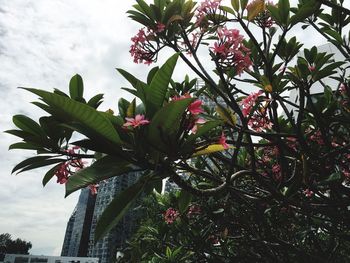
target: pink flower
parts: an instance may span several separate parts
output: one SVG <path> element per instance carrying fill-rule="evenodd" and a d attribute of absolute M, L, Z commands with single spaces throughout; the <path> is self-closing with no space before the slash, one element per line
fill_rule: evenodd
<path fill-rule="evenodd" d="M 92 195 L 96 195 L 97 193 L 97 192 L 99 185 L 97 184 L 91 184 L 90 186 L 89 184 L 90 191 Z"/>
<path fill-rule="evenodd" d="M 201 109 L 202 103 L 202 101 L 200 100 L 195 100 L 194 102 L 189 105 L 188 110 L 191 114 L 196 115 L 197 115 L 204 112 L 202 108 Z"/>
<path fill-rule="evenodd" d="M 214 43 L 214 46 L 210 48 L 215 54 L 220 65 L 225 68 L 230 68 L 234 67 L 237 75 L 241 75 L 244 70 L 248 70 L 252 63 L 249 56 L 250 54 L 250 50 L 244 46 L 243 42 L 244 38 L 237 29 L 228 29 L 225 27 L 219 27 L 217 30 L 218 41 Z"/>
<path fill-rule="evenodd" d="M 260 91 L 253 93 L 252 93 L 241 101 L 242 111 L 244 117 L 247 117 L 250 113 L 252 109 L 256 104 L 256 102 L 258 98 L 263 92 L 261 89 Z"/>
<path fill-rule="evenodd" d="M 325 144 L 321 134 L 320 130 L 316 130 L 310 137 L 310 141 L 311 140 L 318 143 L 319 145 L 323 145 Z"/>
<path fill-rule="evenodd" d="M 184 99 L 191 98 L 191 95 L 189 93 L 185 93 L 184 95 L 179 96 L 175 96 L 171 98 L 172 101 L 176 101 Z"/>
<path fill-rule="evenodd" d="M 207 121 L 206 120 L 202 118 L 197 118 L 199 119 L 195 119 L 193 125 L 192 123 L 193 127 L 192 126 L 191 131 L 194 135 L 197 131 L 198 129 L 198 124 L 203 124 Z"/>
<path fill-rule="evenodd" d="M 151 40 L 155 37 L 155 33 L 151 30 L 149 28 L 146 32 L 144 28 L 143 28 L 139 30 L 140 31 L 136 34 L 137 35 L 131 38 L 131 39 L 133 43 L 130 48 L 130 53 L 133 58 L 134 63 L 144 63 L 148 65 L 157 60 L 156 59 L 157 55 L 158 47 L 154 47 L 151 42 Z M 159 29 L 163 28 L 159 24 L 160 28 Z"/>
<path fill-rule="evenodd" d="M 281 168 L 279 164 L 276 164 L 272 166 L 272 172 L 275 174 L 279 174 L 281 170 Z"/>
<path fill-rule="evenodd" d="M 190 218 L 191 217 L 196 216 L 194 215 L 199 215 L 201 212 L 201 210 L 200 206 L 196 205 L 191 205 L 189 209 L 188 210 L 187 216 Z"/>
<path fill-rule="evenodd" d="M 63 163 L 57 168 L 57 169 L 54 174 L 57 178 L 57 183 L 61 184 L 65 184 L 68 180 L 70 173 L 68 166 L 69 166 L 67 162 Z"/>
<path fill-rule="evenodd" d="M 178 217 L 180 215 L 178 211 L 172 208 L 168 208 L 165 212 L 164 215 L 164 219 L 167 224 L 172 224 Z"/>
<path fill-rule="evenodd" d="M 133 126 L 131 127 L 136 128 L 139 126 L 146 125 L 150 123 L 150 121 L 146 119 L 144 115 L 139 114 L 134 117 L 136 118 L 130 118 L 126 117 L 125 119 L 127 122 L 122 125 L 125 127 Z"/>
<path fill-rule="evenodd" d="M 309 71 L 313 72 L 314 70 L 315 72 L 315 66 L 309 65 L 308 67 Z"/>
<path fill-rule="evenodd" d="M 347 85 L 343 83 L 341 83 L 339 89 L 339 90 L 342 95 L 346 95 L 347 91 Z"/>
<path fill-rule="evenodd" d="M 196 100 L 188 106 L 188 110 L 191 114 L 196 115 L 197 115 L 204 112 L 202 108 L 201 109 L 202 103 L 202 101 L 197 99 L 198 100 Z M 172 101 L 176 101 L 184 99 L 191 98 L 191 95 L 187 93 L 183 94 L 185 95 L 179 96 L 175 96 L 171 98 Z"/>
<path fill-rule="evenodd" d="M 204 0 L 199 6 L 196 11 L 197 11 L 196 16 L 197 21 L 195 23 L 196 26 L 202 26 L 202 23 L 204 19 L 207 15 L 212 15 L 216 14 L 219 9 L 220 4 L 222 0 Z"/>
<path fill-rule="evenodd" d="M 221 45 L 216 42 L 217 43 L 214 43 L 213 51 L 216 53 L 220 54 L 225 55 L 226 51 L 226 49 L 224 44 Z"/>
<path fill-rule="evenodd" d="M 224 149 L 228 149 L 229 147 L 229 146 L 226 142 L 226 138 L 223 132 L 222 131 L 221 137 L 219 139 L 219 144 L 220 144 L 222 145 Z"/>
<path fill-rule="evenodd" d="M 313 191 L 309 189 L 305 189 L 303 192 L 305 196 L 309 198 L 313 196 L 314 192 Z"/>
<path fill-rule="evenodd" d="M 158 32 L 159 33 L 164 31 L 166 26 L 160 22 L 157 22 L 156 28 L 157 26 L 156 32 Z"/>

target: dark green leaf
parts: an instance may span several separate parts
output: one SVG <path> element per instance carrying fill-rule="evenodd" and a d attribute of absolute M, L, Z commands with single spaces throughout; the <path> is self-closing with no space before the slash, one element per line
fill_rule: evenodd
<path fill-rule="evenodd" d="M 35 89 L 23 88 L 41 97 L 43 101 L 56 111 L 68 118 L 78 122 L 82 125 L 94 132 L 95 134 L 104 138 L 114 143 L 118 144 L 122 143 L 117 132 L 113 127 L 111 123 L 104 115 L 87 105 L 70 99 L 62 96 L 41 90 Z"/>
<path fill-rule="evenodd" d="M 107 207 L 102 214 L 97 223 L 95 233 L 95 243 L 99 240 L 115 226 L 117 225 L 120 220 L 125 214 L 138 197 L 142 192 L 146 184 L 142 177 L 138 182 L 133 185 L 129 187 L 112 200 L 112 201 Z"/>
<path fill-rule="evenodd" d="M 186 191 L 185 190 L 181 190 L 178 201 L 178 205 L 180 213 L 185 213 L 192 199 L 192 195 Z"/>
<path fill-rule="evenodd" d="M 14 167 L 11 173 L 13 173 L 21 169 L 26 167 L 37 163 L 41 163 L 41 162 L 49 159 L 55 156 L 50 155 L 46 155 L 44 156 L 37 156 L 29 158 L 21 162 Z"/>
<path fill-rule="evenodd" d="M 165 97 L 171 78 L 173 72 L 178 58 L 179 54 L 175 54 L 171 57 L 170 57 L 156 73 L 151 82 L 150 86 L 145 87 L 146 103 L 146 117 L 151 118 L 157 110 L 161 108 L 163 105 Z"/>
<path fill-rule="evenodd" d="M 9 146 L 9 150 L 16 149 L 33 150 L 37 150 L 42 149 L 42 146 L 31 143 L 25 142 L 18 142 L 20 143 L 15 143 Z"/>
<path fill-rule="evenodd" d="M 147 84 L 150 85 L 152 80 L 159 69 L 159 67 L 157 66 L 153 68 L 152 68 L 148 74 L 147 79 Z"/>
<path fill-rule="evenodd" d="M 55 166 L 50 169 L 45 175 L 42 181 L 43 186 L 47 186 L 45 185 L 51 180 L 55 173 L 58 168 L 61 164 L 59 164 Z"/>
<path fill-rule="evenodd" d="M 151 144 L 155 147 L 164 151 L 171 151 L 168 144 L 175 144 L 172 146 L 178 146 L 175 137 L 178 132 L 180 123 L 184 113 L 189 105 L 194 99 L 184 99 L 172 102 L 171 102 L 159 110 L 154 116 L 147 128 L 147 138 Z"/>
<path fill-rule="evenodd" d="M 89 100 L 87 104 L 92 107 L 96 109 L 97 109 L 102 102 L 103 96 L 105 95 L 101 94 L 98 94 L 96 95 Z"/>
<path fill-rule="evenodd" d="M 278 4 L 278 8 L 279 10 L 280 16 L 284 25 L 286 25 L 288 24 L 290 8 L 289 0 L 279 0 Z"/>
<path fill-rule="evenodd" d="M 33 120 L 26 116 L 22 115 L 16 115 L 14 116 L 13 117 L 13 123 L 20 129 L 24 131 L 32 134 L 39 137 L 45 137 L 45 134 L 40 125 Z"/>
<path fill-rule="evenodd" d="M 91 184 L 95 184 L 103 180 L 137 170 L 140 170 L 140 168 L 128 162 L 121 158 L 114 156 L 107 156 L 100 159 L 95 162 L 90 166 L 80 170 L 73 175 L 69 178 L 66 184 L 66 196 L 77 190 L 85 187 Z"/>
<path fill-rule="evenodd" d="M 83 97 L 83 92 L 84 90 L 82 77 L 80 75 L 76 74 L 71 79 L 69 85 L 70 97 L 75 100 L 79 100 L 80 101 Z"/>

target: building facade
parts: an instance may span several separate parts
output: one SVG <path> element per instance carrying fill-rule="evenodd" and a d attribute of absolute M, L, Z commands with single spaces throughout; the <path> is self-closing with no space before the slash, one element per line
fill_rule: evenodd
<path fill-rule="evenodd" d="M 96 196 L 91 194 L 89 188 L 86 188 L 81 190 L 78 202 L 67 224 L 66 232 L 63 245 L 62 250 L 61 256 L 80 257 L 87 256 L 88 250 L 88 244 L 90 236 L 91 224 L 94 208 L 95 204 Z"/>
<path fill-rule="evenodd" d="M 137 212 L 131 209 L 127 213 L 113 229 L 95 244 L 94 238 L 96 223 L 103 212 L 108 205 L 118 194 L 129 186 L 136 182 L 139 177 L 139 173 L 130 173 L 121 176 L 117 176 L 101 183 L 98 192 L 93 217 L 91 227 L 88 256 L 93 257 L 97 257 L 100 259 L 100 263 L 107 263 L 114 262 L 117 251 L 122 249 L 126 241 L 136 229 L 136 221 L 138 217 Z"/>
<path fill-rule="evenodd" d="M 54 256 L 32 255 L 28 255 L 10 254 L 6 254 L 5 256 L 4 263 L 96 263 L 100 262 L 98 258 L 80 257 L 62 257 Z"/>

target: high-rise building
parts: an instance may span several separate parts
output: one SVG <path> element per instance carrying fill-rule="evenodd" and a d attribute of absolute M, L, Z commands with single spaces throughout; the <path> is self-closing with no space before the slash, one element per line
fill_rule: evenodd
<path fill-rule="evenodd" d="M 114 261 L 117 251 L 122 249 L 126 241 L 136 229 L 137 212 L 132 209 L 130 209 L 127 213 L 113 229 L 94 245 L 94 237 L 97 221 L 110 202 L 121 192 L 134 183 L 139 177 L 139 173 L 131 173 L 115 177 L 100 183 L 95 206 L 91 227 L 88 256 L 93 257 L 97 257 L 100 259 L 100 263 L 109 263 Z"/>
<path fill-rule="evenodd" d="M 72 234 L 74 223 L 76 214 L 76 210 L 75 208 L 67 224 L 64 240 L 62 249 L 61 254 L 61 256 L 68 256 L 69 254 L 69 248 L 71 244 Z"/>
<path fill-rule="evenodd" d="M 81 190 L 78 202 L 67 224 L 66 232 L 62 250 L 61 256 L 80 257 L 87 256 L 88 248 L 88 243 L 90 235 L 91 223 L 94 209 L 95 201 L 96 197 L 90 193 L 90 189 L 86 188 Z"/>

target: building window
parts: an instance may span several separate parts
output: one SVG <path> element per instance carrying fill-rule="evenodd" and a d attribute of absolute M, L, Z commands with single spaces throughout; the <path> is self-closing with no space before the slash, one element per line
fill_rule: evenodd
<path fill-rule="evenodd" d="M 48 261 L 48 259 L 46 258 L 31 258 L 30 261 L 30 263 L 47 263 Z"/>
<path fill-rule="evenodd" d="M 15 257 L 14 263 L 27 263 L 29 258 L 27 257 Z"/>

